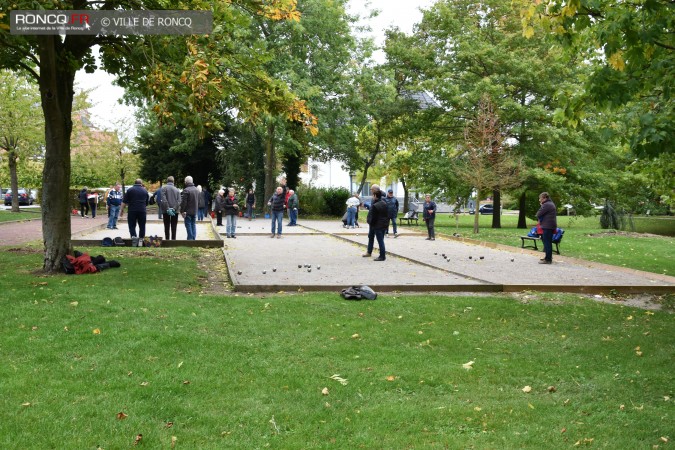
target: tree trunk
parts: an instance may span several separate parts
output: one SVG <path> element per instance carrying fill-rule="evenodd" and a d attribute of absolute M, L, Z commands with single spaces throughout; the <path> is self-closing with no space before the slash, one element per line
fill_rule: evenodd
<path fill-rule="evenodd" d="M 523 191 L 519 199 L 519 214 L 517 228 L 522 229 L 527 229 L 526 208 L 526 192 L 528 191 Z"/>
<path fill-rule="evenodd" d="M 481 193 L 480 189 L 476 189 L 476 204 L 474 208 L 474 220 L 473 233 L 478 235 L 479 231 L 479 209 L 480 205 Z"/>
<path fill-rule="evenodd" d="M 75 68 L 67 61 L 61 61 L 57 54 L 57 46 L 62 46 L 59 36 L 40 36 L 38 40 L 40 57 L 40 75 L 39 82 L 42 106 L 45 118 L 45 138 L 46 148 L 43 174 L 42 221 L 44 252 L 44 271 L 49 273 L 62 271 L 61 259 L 71 251 L 70 201 L 69 196 L 71 162 L 70 155 L 70 139 L 72 128 L 72 109 Z"/>
<path fill-rule="evenodd" d="M 493 207 L 492 224 L 492 228 L 501 228 L 501 193 L 499 189 L 493 189 Z"/>
<path fill-rule="evenodd" d="M 368 160 L 364 161 L 364 166 L 362 178 L 359 189 L 359 195 L 363 190 L 363 188 L 367 179 L 368 169 L 373 165 L 375 160 L 377 156 L 380 152 L 381 142 L 382 138 L 378 135 L 375 147 L 373 151 L 369 156 Z"/>
<path fill-rule="evenodd" d="M 275 144 L 275 124 L 270 122 L 267 126 L 267 132 L 265 138 L 265 175 L 264 198 L 260 205 L 264 208 L 268 201 L 274 193 L 277 184 L 275 178 L 277 168 L 277 164 Z"/>
<path fill-rule="evenodd" d="M 11 211 L 16 213 L 20 212 L 19 205 L 18 186 L 17 163 L 18 156 L 15 147 L 7 151 L 8 164 L 10 173 L 10 185 L 12 196 Z M 13 146 L 15 142 L 10 142 L 8 146 Z"/>
<path fill-rule="evenodd" d="M 403 204 L 404 202 L 403 212 L 404 214 L 408 212 L 409 210 L 408 204 L 409 202 L 409 190 L 405 181 L 405 177 L 401 177 L 400 180 L 402 184 L 404 191 L 404 195 Z"/>

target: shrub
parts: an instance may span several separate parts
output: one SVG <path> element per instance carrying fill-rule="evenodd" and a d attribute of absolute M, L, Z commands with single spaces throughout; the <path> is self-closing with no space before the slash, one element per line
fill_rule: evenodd
<path fill-rule="evenodd" d="M 303 214 L 309 215 L 326 216 L 342 216 L 346 208 L 345 203 L 350 194 L 346 188 L 319 188 L 303 185 L 298 188 L 298 195 L 301 209 Z"/>

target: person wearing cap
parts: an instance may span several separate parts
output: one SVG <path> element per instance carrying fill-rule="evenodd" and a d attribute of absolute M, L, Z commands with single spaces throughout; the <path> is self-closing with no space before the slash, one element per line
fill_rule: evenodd
<path fill-rule="evenodd" d="M 393 190 L 389 188 L 387 195 L 384 200 L 387 205 L 387 209 L 388 217 L 389 221 L 391 221 L 393 225 L 393 229 L 394 237 L 398 237 L 396 220 L 399 208 L 399 203 L 397 199 L 393 194 Z M 389 236 L 389 226 L 387 225 L 386 235 Z"/>

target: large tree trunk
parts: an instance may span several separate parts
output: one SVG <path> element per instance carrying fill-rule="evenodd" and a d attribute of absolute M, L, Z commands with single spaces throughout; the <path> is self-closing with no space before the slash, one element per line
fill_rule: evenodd
<path fill-rule="evenodd" d="M 8 150 L 7 155 L 10 174 L 10 186 L 12 194 L 12 198 L 11 209 L 12 212 L 20 212 L 19 205 L 18 186 L 17 163 L 18 156 L 15 148 L 13 148 Z M 15 141 L 12 139 L 13 142 L 9 142 L 8 146 L 14 147 Z"/>
<path fill-rule="evenodd" d="M 402 184 L 404 191 L 404 197 L 403 201 L 404 205 L 403 208 L 403 212 L 404 214 L 408 212 L 409 210 L 408 204 L 409 202 L 409 190 L 404 177 L 401 177 L 400 180 Z"/>
<path fill-rule="evenodd" d="M 479 231 L 479 209 L 480 205 L 481 193 L 480 189 L 476 189 L 476 204 L 474 208 L 474 220 L 473 233 L 478 235 Z"/>
<path fill-rule="evenodd" d="M 380 153 L 381 143 L 382 140 L 378 133 L 376 144 L 368 159 L 364 161 L 364 165 L 362 179 L 359 188 L 359 196 L 363 192 L 363 188 L 367 179 L 368 172 L 369 168 L 373 165 L 377 156 Z"/>
<path fill-rule="evenodd" d="M 526 192 L 528 191 L 523 191 L 519 199 L 519 212 L 518 223 L 517 228 L 522 229 L 527 229 L 526 208 Z"/>
<path fill-rule="evenodd" d="M 275 127 L 274 123 L 269 123 L 267 126 L 267 132 L 265 138 L 265 177 L 264 198 L 260 205 L 264 208 L 270 198 L 273 194 L 277 186 L 275 178 L 277 168 L 277 164 L 275 144 Z"/>
<path fill-rule="evenodd" d="M 39 36 L 40 74 L 39 82 L 42 106 L 45 118 L 45 138 L 46 148 L 43 174 L 42 221 L 44 249 L 44 262 L 43 269 L 47 272 L 56 272 L 62 269 L 61 259 L 71 251 L 71 234 L 69 193 L 71 164 L 70 155 L 70 137 L 72 129 L 72 106 L 75 69 L 70 62 L 61 60 L 57 47 L 62 45 L 59 36 Z"/>
<path fill-rule="evenodd" d="M 501 228 L 501 193 L 499 189 L 493 189 L 493 209 L 492 224 L 492 228 Z"/>

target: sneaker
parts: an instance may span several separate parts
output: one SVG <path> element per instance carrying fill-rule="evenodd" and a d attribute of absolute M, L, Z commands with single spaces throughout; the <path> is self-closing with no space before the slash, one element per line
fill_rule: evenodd
<path fill-rule="evenodd" d="M 233 238 L 233 239 L 237 237 L 234 235 L 232 235 L 231 238 Z"/>
<path fill-rule="evenodd" d="M 275 234 L 273 233 L 272 232 L 271 238 L 275 238 Z"/>
<path fill-rule="evenodd" d="M 116 227 L 111 228 L 117 230 L 118 230 L 118 227 L 114 226 Z"/>
<path fill-rule="evenodd" d="M 537 262 L 540 264 L 552 264 L 552 261 L 544 259 Z"/>
<path fill-rule="evenodd" d="M 371 253 L 366 253 L 361 256 L 363 257 L 370 257 L 371 255 Z"/>
<path fill-rule="evenodd" d="M 282 235 L 281 234 L 277 234 L 277 239 L 281 239 L 282 237 Z"/>
<path fill-rule="evenodd" d="M 432 238 L 429 240 L 434 241 L 435 241 L 435 238 Z"/>
<path fill-rule="evenodd" d="M 375 258 L 374 261 L 384 261 L 387 259 L 384 257 L 377 257 L 379 258 Z"/>
<path fill-rule="evenodd" d="M 226 235 L 226 238 L 230 238 L 230 236 L 228 235 Z"/>
<path fill-rule="evenodd" d="M 394 238 L 396 238 L 400 236 L 398 235 L 400 234 L 396 233 L 394 234 Z"/>
<path fill-rule="evenodd" d="M 424 240 L 431 240 L 431 238 L 429 237 Z"/>

